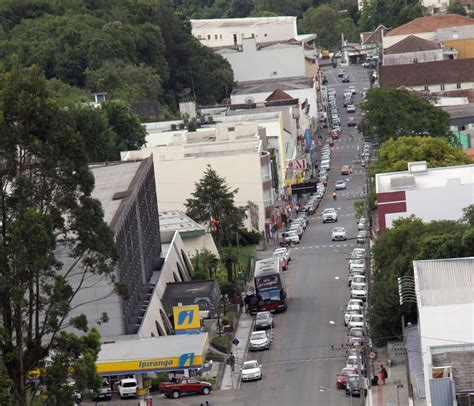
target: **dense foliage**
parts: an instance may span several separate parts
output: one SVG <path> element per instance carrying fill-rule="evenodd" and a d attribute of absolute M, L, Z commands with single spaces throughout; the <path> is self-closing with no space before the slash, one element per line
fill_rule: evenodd
<path fill-rule="evenodd" d="M 66 97 L 84 99 L 84 94 L 71 91 L 68 85 L 91 92 L 107 92 L 109 97 L 120 98 L 127 101 L 158 99 L 175 109 L 177 100 L 184 95 L 195 95 L 201 104 L 213 103 L 226 97 L 231 89 L 233 81 L 232 70 L 226 60 L 201 44 L 191 35 L 189 22 L 180 19 L 165 1 L 113 0 L 92 1 L 88 0 L 27 0 L 20 2 L 13 0 L 4 0 L 0 6 L 0 22 L 2 29 L 0 36 L 0 68 L 4 70 L 9 68 L 9 55 L 18 54 L 21 63 L 25 66 L 36 64 L 41 66 L 47 78 L 56 81 L 53 86 L 60 95 L 63 91 Z"/>
<path fill-rule="evenodd" d="M 24 406 L 34 401 L 31 394 L 36 392 L 35 383 L 28 380 L 27 373 L 39 368 L 48 372 L 38 384 L 44 384 L 53 391 L 58 404 L 69 404 L 63 398 L 72 395 L 63 388 L 72 369 L 79 386 L 97 383 L 94 363 L 98 352 L 98 333 L 90 331 L 88 338 L 78 339 L 60 332 L 68 326 L 87 331 L 87 318 L 80 314 L 72 317 L 71 310 L 80 311 L 80 304 L 74 302 L 85 281 L 97 274 L 110 281 L 112 290 L 113 272 L 117 254 L 111 230 L 103 220 L 101 204 L 90 196 L 94 187 L 94 179 L 87 165 L 87 158 L 82 138 L 75 130 L 70 112 L 49 96 L 44 78 L 36 65 L 25 71 L 14 61 L 12 70 L 0 76 L 0 153 L 2 157 L 0 212 L 1 221 L 0 246 L 0 305 L 2 312 L 0 323 L 0 375 L 5 373 L 10 378 L 0 385 L 2 391 L 11 382 L 10 392 L 16 405 Z M 6 398 L 5 394 L 0 394 L 2 405 Z M 106 321 L 105 314 L 103 319 L 92 322 Z M 61 250 L 61 257 L 55 256 Z"/>
<path fill-rule="evenodd" d="M 218 246 L 228 246 L 235 238 L 240 227 L 242 227 L 245 216 L 245 208 L 235 206 L 234 198 L 239 190 L 231 190 L 226 183 L 224 178 L 220 177 L 215 170 L 208 166 L 201 179 L 195 185 L 195 190 L 185 204 L 187 210 L 186 214 L 197 222 L 211 225 L 211 229 Z"/>
<path fill-rule="evenodd" d="M 370 319 L 371 335 L 379 344 L 392 340 L 401 334 L 401 327 L 400 318 L 403 313 L 408 321 L 416 321 L 416 306 L 409 304 L 404 304 L 402 308 L 399 303 L 397 278 L 406 275 L 413 276 L 413 260 L 467 257 L 474 255 L 474 204 L 465 209 L 465 214 L 462 221 L 452 221 L 448 220 L 423 223 L 420 219 L 408 218 L 397 220 L 392 228 L 386 230 L 374 244 L 373 251 L 375 270 L 370 300 Z"/>
<path fill-rule="evenodd" d="M 414 135 L 425 135 L 435 137 L 449 137 L 449 114 L 434 106 L 427 100 L 417 94 L 402 90 L 387 88 L 373 88 L 368 91 L 366 100 L 362 106 L 366 114 L 360 125 L 360 128 L 366 138 L 373 139 L 381 143 L 390 138 L 397 138 L 401 136 Z"/>
<path fill-rule="evenodd" d="M 418 136 L 410 136 L 394 139 L 390 139 L 384 142 L 381 146 L 378 153 L 378 159 L 372 163 L 370 169 L 373 174 L 407 170 L 407 162 L 420 161 L 426 161 L 429 168 L 450 166 L 467 164 L 471 162 L 467 156 L 459 149 L 452 146 L 445 139 L 440 137 Z"/>

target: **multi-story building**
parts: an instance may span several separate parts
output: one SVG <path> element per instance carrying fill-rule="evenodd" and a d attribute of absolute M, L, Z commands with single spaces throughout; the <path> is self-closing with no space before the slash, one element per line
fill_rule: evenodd
<path fill-rule="evenodd" d="M 409 162 L 407 171 L 377 174 L 375 179 L 379 231 L 383 232 L 386 228 L 390 228 L 395 220 L 413 215 L 427 222 L 435 220 L 459 220 L 463 215 L 463 209 L 472 204 L 474 195 L 474 165 L 463 165 L 428 169 L 425 161 L 420 162 Z M 433 204 L 433 202 L 443 202 L 443 204 Z"/>
<path fill-rule="evenodd" d="M 238 189 L 235 201 L 237 206 L 248 206 L 250 201 L 256 208 L 250 207 L 246 227 L 261 232 L 265 232 L 267 219 L 270 223 L 273 213 L 274 197 L 270 154 L 267 150 L 267 142 L 264 128 L 254 123 L 221 124 L 216 127 L 196 132 L 176 133 L 168 144 L 145 148 L 139 151 L 122 152 L 122 160 L 131 160 L 144 159 L 152 155 L 156 173 L 156 189 L 160 191 L 157 197 L 161 210 L 185 210 L 184 204 L 195 189 L 195 183 L 201 179 L 209 164 L 218 174 L 225 179 L 231 190 Z"/>

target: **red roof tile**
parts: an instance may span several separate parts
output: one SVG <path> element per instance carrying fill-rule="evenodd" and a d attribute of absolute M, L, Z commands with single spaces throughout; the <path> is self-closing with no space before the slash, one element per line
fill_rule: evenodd
<path fill-rule="evenodd" d="M 439 14 L 441 15 L 436 15 L 417 18 L 405 24 L 395 28 L 384 35 L 388 36 L 405 35 L 426 32 L 433 32 L 438 29 L 459 26 L 474 25 L 474 19 L 456 14 Z"/>
<path fill-rule="evenodd" d="M 397 65 L 388 65 L 380 67 L 380 77 L 379 82 L 381 87 L 393 87 L 397 88 L 403 86 L 415 86 L 441 84 L 474 82 L 474 58 L 468 59 L 448 60 L 420 63 Z"/>
<path fill-rule="evenodd" d="M 276 101 L 289 100 L 293 100 L 294 98 L 283 91 L 279 89 L 277 89 L 274 91 L 267 97 L 265 101 Z"/>
<path fill-rule="evenodd" d="M 384 52 L 385 55 L 397 54 L 411 52 L 415 52 L 431 50 L 440 49 L 440 45 L 437 43 L 423 39 L 413 35 L 409 35 L 409 36 L 386 49 Z"/>

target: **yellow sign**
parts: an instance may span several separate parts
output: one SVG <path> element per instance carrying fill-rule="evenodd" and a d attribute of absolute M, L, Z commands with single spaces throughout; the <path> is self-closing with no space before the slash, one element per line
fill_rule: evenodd
<path fill-rule="evenodd" d="M 96 363 L 97 373 L 102 375 L 113 374 L 149 372 L 153 371 L 179 369 L 183 369 L 200 367 L 202 364 L 202 355 L 196 355 L 193 353 L 184 353 L 180 357 L 160 358 L 153 358 L 149 359 L 125 361 L 107 362 L 100 362 Z"/>
<path fill-rule="evenodd" d="M 177 333 L 182 332 L 185 330 L 198 330 L 201 328 L 201 324 L 199 310 L 199 305 L 190 305 L 188 306 L 177 306 L 173 307 L 173 314 L 175 330 Z"/>

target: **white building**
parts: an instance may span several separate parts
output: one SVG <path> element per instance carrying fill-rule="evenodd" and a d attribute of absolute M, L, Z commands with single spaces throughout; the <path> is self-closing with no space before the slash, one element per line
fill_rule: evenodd
<path fill-rule="evenodd" d="M 409 162 L 407 171 L 376 174 L 376 189 L 378 220 L 380 231 L 390 228 L 395 220 L 413 215 L 427 222 L 435 220 L 459 220 L 463 215 L 463 209 L 474 203 L 474 164 L 448 167 L 434 168 L 428 169 L 426 162 Z"/>
<path fill-rule="evenodd" d="M 424 387 L 420 392 L 426 393 L 426 404 L 448 405 L 461 404 L 453 402 L 455 394 L 470 393 L 474 392 L 474 381 L 472 373 L 472 368 L 474 364 L 474 257 L 447 259 L 414 261 L 414 280 L 418 312 L 418 328 L 421 341 L 421 351 L 423 364 L 424 386 L 420 381 L 417 386 Z"/>
<path fill-rule="evenodd" d="M 192 34 L 204 45 L 213 48 L 241 45 L 244 38 L 254 38 L 259 42 L 269 42 L 286 41 L 298 37 L 297 30 L 297 17 L 285 16 L 280 17 L 233 18 L 229 19 L 210 19 L 190 20 L 192 28 Z"/>
<path fill-rule="evenodd" d="M 272 221 L 274 198 L 272 186 L 272 174 L 270 154 L 266 150 L 266 142 L 265 129 L 254 123 L 236 123 L 234 124 L 220 124 L 216 128 L 204 129 L 198 132 L 176 133 L 168 144 L 145 148 L 139 151 L 121 152 L 122 160 L 131 160 L 144 159 L 152 155 L 155 169 L 156 188 L 159 192 L 157 197 L 160 210 L 168 211 L 173 210 L 185 210 L 184 204 L 195 189 L 195 183 L 201 179 L 209 164 L 218 174 L 225 179 L 231 190 L 239 189 L 235 199 L 236 206 L 247 206 L 249 202 L 255 203 L 257 210 L 249 210 L 246 227 L 264 233 L 266 226 L 266 220 Z"/>

